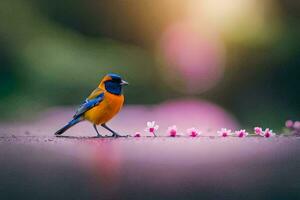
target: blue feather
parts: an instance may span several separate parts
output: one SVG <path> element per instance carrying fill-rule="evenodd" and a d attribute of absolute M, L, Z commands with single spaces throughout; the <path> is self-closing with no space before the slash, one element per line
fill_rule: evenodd
<path fill-rule="evenodd" d="M 102 93 L 100 94 L 94 98 L 92 99 L 86 99 L 84 103 L 80 106 L 73 117 L 73 118 L 77 118 L 81 116 L 87 111 L 99 104 L 103 99 L 104 97 L 104 93 Z"/>
<path fill-rule="evenodd" d="M 73 119 L 67 124 L 56 132 L 55 135 L 60 135 L 62 134 L 67 130 L 79 122 L 83 120 L 80 118 L 76 118 L 74 119 Z"/>
<path fill-rule="evenodd" d="M 120 95 L 122 92 L 122 87 L 119 82 L 110 81 L 106 81 L 108 82 L 105 82 L 105 89 L 109 92 L 116 95 Z"/>

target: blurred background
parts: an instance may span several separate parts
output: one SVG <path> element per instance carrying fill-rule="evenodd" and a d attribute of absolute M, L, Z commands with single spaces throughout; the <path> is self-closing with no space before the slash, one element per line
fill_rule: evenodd
<path fill-rule="evenodd" d="M 103 75 L 110 72 L 121 74 L 131 84 L 126 89 L 126 105 L 155 105 L 168 101 L 189 99 L 195 102 L 209 102 L 230 115 L 241 125 L 248 128 L 258 124 L 278 129 L 283 126 L 286 119 L 300 119 L 300 86 L 299 82 L 300 68 L 300 1 L 291 0 L 109 0 L 0 0 L 0 121 L 34 118 L 35 114 L 56 106 L 74 106 L 81 102 L 98 84 Z"/>

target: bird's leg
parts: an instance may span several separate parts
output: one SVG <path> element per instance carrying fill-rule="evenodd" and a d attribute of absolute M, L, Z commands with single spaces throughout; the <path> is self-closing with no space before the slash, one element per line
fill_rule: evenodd
<path fill-rule="evenodd" d="M 112 137 L 124 137 L 118 134 L 114 131 L 111 129 L 104 123 L 105 124 L 102 124 L 100 125 L 109 131 L 113 134 Z"/>
<path fill-rule="evenodd" d="M 93 124 L 93 126 L 94 128 L 97 133 L 97 137 L 102 137 L 104 136 L 100 135 L 97 129 L 97 128 L 96 124 Z"/>

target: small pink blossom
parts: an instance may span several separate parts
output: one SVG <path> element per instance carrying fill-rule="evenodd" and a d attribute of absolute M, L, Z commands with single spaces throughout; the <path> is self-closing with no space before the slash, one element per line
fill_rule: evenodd
<path fill-rule="evenodd" d="M 276 133 L 272 133 L 274 132 L 268 128 L 266 128 L 264 132 L 263 136 L 267 138 L 272 137 L 276 135 Z"/>
<path fill-rule="evenodd" d="M 141 136 L 140 132 L 136 132 L 134 136 L 135 137 L 141 137 Z"/>
<path fill-rule="evenodd" d="M 227 137 L 231 135 L 232 135 L 232 133 L 230 129 L 222 128 L 221 130 L 217 131 L 218 135 L 222 137 Z"/>
<path fill-rule="evenodd" d="M 248 131 L 247 133 L 245 129 L 243 129 L 241 130 L 235 131 L 236 136 L 241 138 L 249 136 L 248 135 Z"/>
<path fill-rule="evenodd" d="M 176 125 L 174 125 L 169 127 L 168 126 L 167 133 L 170 137 L 176 137 L 177 133 L 177 129 Z"/>
<path fill-rule="evenodd" d="M 261 127 L 255 127 L 254 129 L 254 133 L 261 136 L 264 136 L 264 133 Z"/>
<path fill-rule="evenodd" d="M 187 134 L 191 137 L 196 137 L 201 134 L 201 132 L 197 130 L 197 129 L 193 127 L 194 128 L 191 128 L 187 129 Z"/>
<path fill-rule="evenodd" d="M 296 121 L 295 123 L 294 121 L 293 127 L 295 130 L 300 131 L 300 121 Z"/>
<path fill-rule="evenodd" d="M 156 136 L 155 131 L 158 130 L 159 126 L 157 125 L 155 125 L 155 121 L 151 121 L 153 122 L 147 122 L 147 128 L 146 126 L 145 131 L 152 133 L 156 138 Z"/>
<path fill-rule="evenodd" d="M 294 124 L 292 120 L 288 120 L 285 122 L 285 126 L 290 129 L 293 128 Z"/>

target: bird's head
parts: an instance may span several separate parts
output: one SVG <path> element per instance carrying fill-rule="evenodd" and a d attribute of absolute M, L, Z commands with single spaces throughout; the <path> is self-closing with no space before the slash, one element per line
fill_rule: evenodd
<path fill-rule="evenodd" d="M 107 91 L 113 94 L 119 95 L 122 94 L 122 88 L 124 85 L 128 85 L 128 82 L 127 82 L 121 78 L 121 76 L 117 74 L 107 74 L 102 80 L 99 86 L 99 88 L 105 89 Z"/>

